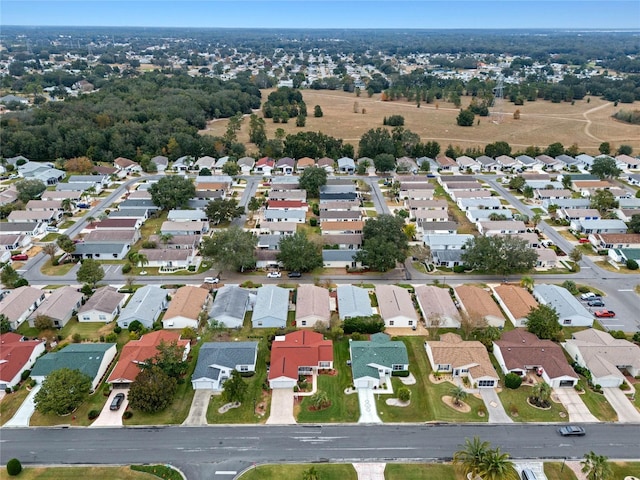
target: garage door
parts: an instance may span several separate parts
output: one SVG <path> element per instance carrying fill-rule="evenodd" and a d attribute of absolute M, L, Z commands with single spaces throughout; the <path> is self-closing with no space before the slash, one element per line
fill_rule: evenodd
<path fill-rule="evenodd" d="M 572 380 L 561 380 L 559 384 L 560 387 L 571 387 L 574 385 L 574 381 Z"/>
<path fill-rule="evenodd" d="M 215 386 L 213 381 L 203 380 L 199 380 L 195 382 L 193 382 L 193 386 L 195 390 L 204 389 L 214 389 Z"/>
<path fill-rule="evenodd" d="M 296 383 L 294 380 L 286 379 L 275 379 L 270 381 L 270 385 L 272 389 L 288 388 L 292 388 L 294 387 Z"/>

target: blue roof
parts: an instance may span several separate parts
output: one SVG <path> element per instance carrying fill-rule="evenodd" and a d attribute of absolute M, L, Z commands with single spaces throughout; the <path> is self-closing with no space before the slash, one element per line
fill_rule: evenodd
<path fill-rule="evenodd" d="M 352 285 L 338 285 L 337 290 L 339 317 L 342 319 L 363 316 L 369 316 L 373 315 L 369 295 L 367 290 L 362 288 L 356 287 Z"/>
<path fill-rule="evenodd" d="M 220 367 L 224 367 L 230 369 L 234 369 L 240 365 L 250 365 L 255 366 L 258 348 L 258 342 L 207 342 L 202 345 L 200 349 L 196 366 L 191 379 L 198 379 L 205 378 L 218 379 L 220 372 Z"/>

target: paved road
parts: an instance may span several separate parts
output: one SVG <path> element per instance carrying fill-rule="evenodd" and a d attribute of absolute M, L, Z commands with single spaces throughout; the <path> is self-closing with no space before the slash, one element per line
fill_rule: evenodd
<path fill-rule="evenodd" d="M 515 424 L 504 425 L 352 425 L 176 427 L 108 428 L 95 429 L 77 428 L 61 429 L 57 428 L 2 429 L 0 459 L 3 464 L 13 457 L 20 458 L 23 463 L 58 464 L 90 463 L 103 464 L 123 464 L 149 462 L 201 467 L 189 469 L 194 472 L 190 480 L 213 477 L 212 473 L 224 462 L 250 466 L 252 462 L 309 462 L 327 459 L 337 462 L 354 462 L 449 459 L 466 439 L 477 435 L 508 452 L 516 459 L 555 458 L 579 458 L 591 450 L 612 458 L 638 458 L 638 425 L 603 424 L 585 425 L 588 433 L 585 437 L 564 438 L 559 436 L 554 425 Z M 205 477 L 205 465 L 210 465 L 209 476 Z"/>

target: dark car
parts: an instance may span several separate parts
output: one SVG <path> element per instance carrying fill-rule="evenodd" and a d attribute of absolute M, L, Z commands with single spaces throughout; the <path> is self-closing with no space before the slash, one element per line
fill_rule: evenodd
<path fill-rule="evenodd" d="M 601 318 L 611 318 L 615 317 L 615 312 L 610 310 L 599 310 L 601 311 L 597 311 L 594 313 L 596 317 Z"/>
<path fill-rule="evenodd" d="M 290 278 L 300 278 L 302 276 L 300 272 L 294 271 L 290 272 L 288 274 L 289 279 Z"/>
<path fill-rule="evenodd" d="M 583 427 L 574 425 L 568 425 L 559 428 L 558 433 L 563 436 L 583 436 L 587 433 Z"/>
<path fill-rule="evenodd" d="M 16 261 L 24 261 L 28 260 L 28 255 L 26 254 L 18 254 L 11 256 L 11 260 Z"/>
<path fill-rule="evenodd" d="M 125 398 L 125 397 L 124 393 L 119 393 L 114 396 L 110 406 L 110 410 L 115 411 L 119 410 Z"/>
<path fill-rule="evenodd" d="M 605 306 L 604 302 L 600 299 L 595 299 L 587 302 L 588 304 L 588 306 L 597 307 L 603 307 Z"/>

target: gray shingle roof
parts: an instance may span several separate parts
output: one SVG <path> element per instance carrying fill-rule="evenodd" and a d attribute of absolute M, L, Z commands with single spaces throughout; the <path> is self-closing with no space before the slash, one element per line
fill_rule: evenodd
<path fill-rule="evenodd" d="M 220 366 L 233 369 L 238 365 L 255 365 L 258 347 L 258 342 L 208 342 L 203 344 L 200 349 L 197 364 L 191 379 L 211 378 L 217 379 L 220 372 L 215 366 Z"/>
<path fill-rule="evenodd" d="M 250 295 L 249 291 L 239 287 L 227 285 L 219 289 L 209 313 L 209 318 L 217 320 L 224 323 L 226 327 L 233 328 L 242 326 Z"/>
<path fill-rule="evenodd" d="M 337 289 L 338 299 L 338 307 L 341 320 L 342 319 L 361 316 L 371 316 L 373 312 L 367 290 L 350 285 L 338 285 Z"/>
<path fill-rule="evenodd" d="M 272 323 L 277 321 L 282 326 L 286 325 L 288 311 L 289 297 L 289 290 L 275 286 L 270 285 L 266 285 L 259 288 L 253 312 L 252 320 L 255 326 L 257 322 L 263 320 L 267 322 L 264 326 L 277 326 Z"/>
<path fill-rule="evenodd" d="M 151 285 L 147 285 L 135 291 L 136 292 L 123 309 L 118 320 L 119 325 L 123 321 L 132 322 L 138 319 L 145 327 L 150 328 L 165 305 L 167 292 L 163 289 L 159 287 Z"/>

